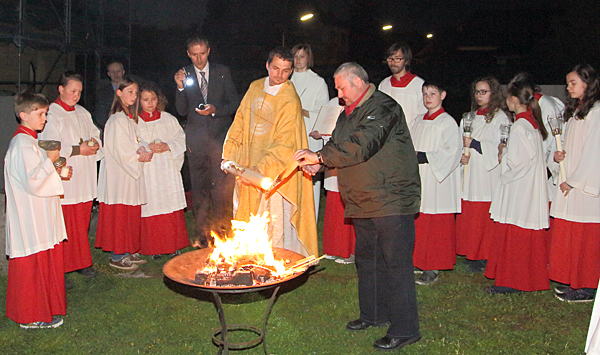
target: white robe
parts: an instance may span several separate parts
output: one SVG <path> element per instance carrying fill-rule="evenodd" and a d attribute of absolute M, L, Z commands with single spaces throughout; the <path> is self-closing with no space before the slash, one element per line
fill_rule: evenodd
<path fill-rule="evenodd" d="M 589 355 L 600 355 L 600 327 L 598 326 L 600 323 L 600 304 L 599 291 L 596 294 L 588 331 L 585 349 L 585 352 Z"/>
<path fill-rule="evenodd" d="M 330 191 L 339 192 L 338 182 L 337 177 L 337 169 L 327 169 L 324 173 L 324 189 Z M 339 105 L 339 100 L 336 96 L 328 102 L 326 106 L 336 106 L 340 108 L 343 107 Z M 323 144 L 327 143 L 331 137 L 329 136 L 325 136 L 321 139 L 323 139 Z"/>
<path fill-rule="evenodd" d="M 121 111 L 110 116 L 105 126 L 104 137 L 104 149 L 105 157 L 101 162 L 98 186 L 98 201 L 107 204 L 122 204 L 132 206 L 146 204 L 146 196 L 143 176 L 142 163 L 138 161 L 139 156 L 136 152 L 138 148 L 138 141 L 135 122 Z"/>
<path fill-rule="evenodd" d="M 515 225 L 527 229 L 541 230 L 549 227 L 549 211 L 547 191 L 547 177 L 542 140 L 540 133 L 525 118 L 520 118 L 512 125 L 510 135 L 505 152 L 502 158 L 500 179 L 501 183 L 497 188 L 490 207 L 491 218 L 497 222 Z"/>
<path fill-rule="evenodd" d="M 501 169 L 497 168 L 499 166 L 498 157 L 498 146 L 500 142 L 500 125 L 511 123 L 503 110 L 499 110 L 490 123 L 486 123 L 484 115 L 476 115 L 474 119 L 472 127 L 471 138 L 478 140 L 481 144 L 482 155 L 473 148 L 469 148 L 470 154 L 469 164 L 462 167 L 463 179 L 463 188 L 462 199 L 468 201 L 478 201 L 487 202 L 491 201 L 495 189 L 499 184 Z M 463 129 L 461 120 L 459 133 L 462 136 Z"/>
<path fill-rule="evenodd" d="M 462 141 L 456 122 L 449 114 L 444 112 L 433 120 L 423 120 L 423 115 L 418 116 L 413 127 L 412 137 L 416 152 L 426 152 L 428 164 L 419 164 L 419 171 L 421 179 L 421 203 L 420 212 L 429 214 L 460 213 L 461 209 L 461 176 L 459 167 L 462 154 Z"/>
<path fill-rule="evenodd" d="M 27 134 L 17 134 L 10 142 L 4 161 L 4 170 L 6 201 L 6 253 L 11 258 L 28 256 L 43 251 L 54 248 L 54 246 L 67 238 L 63 215 L 59 196 L 64 193 L 63 185 L 51 161 L 38 145 L 38 140 Z"/>
<path fill-rule="evenodd" d="M 329 99 L 328 89 L 324 79 L 309 69 L 303 72 L 294 72 L 292 76 L 291 80 L 301 101 L 302 109 L 309 111 L 309 117 L 304 117 L 306 130 L 308 136 L 315 124 L 320 108 L 328 103 Z M 321 188 L 321 183 L 320 178 L 313 181 L 313 189 L 315 208 L 315 213 L 316 219 L 318 219 Z M 309 149 L 314 152 L 323 149 L 323 140 L 314 138 L 307 136 Z"/>
<path fill-rule="evenodd" d="M 143 163 L 143 174 L 146 190 L 147 204 L 142 205 L 142 217 L 148 217 L 157 215 L 166 214 L 184 209 L 186 205 L 185 195 L 181 173 L 186 147 L 185 134 L 176 118 L 167 112 L 161 112 L 161 117 L 157 120 L 146 122 L 139 118 L 137 128 L 137 132 L 139 139 L 139 144 L 145 146 L 148 151 L 148 144 L 158 139 L 169 145 L 170 151 L 154 154 L 151 161 Z"/>
<path fill-rule="evenodd" d="M 408 127 L 412 138 L 414 123 L 417 117 L 417 116 L 426 114 L 427 110 L 423 103 L 422 87 L 424 80 L 418 76 L 412 79 L 412 80 L 405 88 L 393 87 L 391 84 L 391 76 L 382 80 L 378 88 L 381 91 L 387 94 L 396 100 L 403 110 Z"/>
<path fill-rule="evenodd" d="M 556 191 L 551 208 L 551 216 L 569 221 L 584 223 L 600 223 L 600 117 L 600 103 L 596 103 L 583 121 L 571 117 L 566 124 L 563 132 L 565 141 L 563 148 L 567 152 L 564 161 L 567 184 L 573 187 L 565 198 L 558 185 Z"/>
<path fill-rule="evenodd" d="M 61 200 L 62 205 L 71 205 L 91 201 L 97 197 L 97 161 L 103 158 L 103 148 L 98 149 L 97 154 L 88 156 L 79 155 L 71 156 L 73 146 L 78 146 L 81 140 L 88 141 L 93 138 L 102 146 L 99 129 L 93 123 L 90 113 L 80 105 L 75 105 L 75 110 L 68 112 L 58 104 L 52 103 L 49 108 L 46 125 L 39 136 L 39 140 L 53 140 L 61 142 L 60 155 L 67 159 L 67 165 L 73 168 L 72 178 L 68 181 L 62 181 L 64 189 L 64 196 Z"/>
<path fill-rule="evenodd" d="M 545 127 L 548 133 L 548 138 L 543 141 L 543 145 L 545 154 L 545 160 L 547 164 L 547 168 L 549 169 L 553 176 L 547 179 L 547 183 L 549 200 L 552 201 L 556 188 L 554 181 L 558 179 L 559 173 L 559 167 L 558 163 L 554 162 L 553 157 L 554 153 L 557 149 L 555 137 L 552 135 L 550 127 L 548 123 L 548 117 L 555 117 L 564 113 L 564 103 L 555 97 L 547 95 L 542 95 L 538 103 L 541 109 L 542 119 L 544 122 Z"/>

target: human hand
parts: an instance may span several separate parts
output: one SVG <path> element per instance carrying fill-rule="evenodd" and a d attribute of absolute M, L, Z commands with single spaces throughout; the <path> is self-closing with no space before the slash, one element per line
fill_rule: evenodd
<path fill-rule="evenodd" d="M 302 166 L 302 170 L 311 175 L 312 176 L 316 175 L 320 170 L 321 170 L 322 166 L 321 164 L 315 164 L 313 165 L 308 165 Z"/>
<path fill-rule="evenodd" d="M 566 153 L 563 149 L 563 151 L 556 151 L 554 154 L 554 161 L 558 163 L 562 162 L 564 159 L 566 155 Z"/>
<path fill-rule="evenodd" d="M 309 133 L 309 137 L 310 137 L 317 140 L 320 139 L 322 139 L 322 135 L 316 130 L 313 131 Z"/>
<path fill-rule="evenodd" d="M 308 110 L 302 109 L 301 112 L 302 116 L 306 117 L 307 118 L 311 117 L 310 116 L 310 114 Z"/>
<path fill-rule="evenodd" d="M 185 71 L 182 69 L 181 69 L 175 73 L 174 78 L 175 81 L 179 90 L 184 88 L 184 83 L 186 79 Z"/>
<path fill-rule="evenodd" d="M 565 196 L 569 195 L 568 194 L 573 188 L 566 183 L 568 182 L 562 182 L 559 186 L 559 187 L 561 191 L 564 195 Z"/>
<path fill-rule="evenodd" d="M 470 158 L 470 156 L 468 156 L 464 154 L 463 154 L 460 161 L 462 165 L 468 165 Z"/>
<path fill-rule="evenodd" d="M 152 151 L 148 152 L 143 146 L 139 148 L 136 153 L 139 155 L 138 160 L 140 162 L 150 162 L 152 158 L 153 154 L 153 152 Z"/>
<path fill-rule="evenodd" d="M 94 141 L 94 145 L 92 146 L 88 145 L 88 141 L 83 142 L 79 144 L 80 150 L 80 155 L 84 156 L 88 156 L 96 154 L 99 148 L 99 144 L 94 140 L 93 139 L 90 141 Z"/>
<path fill-rule="evenodd" d="M 159 143 L 155 143 L 153 142 L 149 144 L 149 148 L 152 152 L 157 154 L 165 152 L 170 150 L 170 148 L 167 143 L 163 142 Z"/>
<path fill-rule="evenodd" d="M 60 151 L 58 150 L 54 150 L 50 151 L 46 151 L 47 157 L 53 162 L 55 162 L 60 156 Z"/>
<path fill-rule="evenodd" d="M 465 136 L 463 136 L 463 146 L 469 148 L 473 139 L 473 138 Z"/>
<path fill-rule="evenodd" d="M 204 104 L 204 110 L 201 110 L 197 108 L 194 110 L 201 115 L 206 115 L 204 116 L 211 115 L 216 112 L 216 110 L 215 106 L 210 104 L 206 104 L 205 106 Z"/>
<path fill-rule="evenodd" d="M 301 149 L 294 153 L 293 158 L 294 160 L 298 161 L 299 165 L 302 166 L 308 165 L 319 164 L 319 162 L 317 154 L 307 149 Z"/>

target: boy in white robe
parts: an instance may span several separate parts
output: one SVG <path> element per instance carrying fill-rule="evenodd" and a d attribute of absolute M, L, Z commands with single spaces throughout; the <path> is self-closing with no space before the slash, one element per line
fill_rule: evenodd
<path fill-rule="evenodd" d="M 438 269 L 452 269 L 455 262 L 455 248 L 456 242 L 455 213 L 461 213 L 461 183 L 459 165 L 462 152 L 462 142 L 456 122 L 450 115 L 445 112 L 442 106 L 446 93 L 440 85 L 432 82 L 424 82 L 422 89 L 424 106 L 428 109 L 428 113 L 417 117 L 412 132 L 413 141 L 419 164 L 419 171 L 421 179 L 421 203 L 420 212 L 415 221 L 415 246 L 413 256 L 413 262 L 416 267 L 424 271 L 416 283 L 422 285 L 428 285 L 438 280 Z"/>
<path fill-rule="evenodd" d="M 59 151 L 49 151 L 45 154 L 38 145 L 37 131 L 44 129 L 48 107 L 48 102 L 44 95 L 26 92 L 15 96 L 15 112 L 20 124 L 10 144 L 5 157 L 4 168 L 6 199 L 6 253 L 9 257 L 6 315 L 26 329 L 52 328 L 59 327 L 64 321 L 55 315 L 66 315 L 66 301 L 64 277 L 62 242 L 67 238 L 60 202 L 60 197 L 64 192 L 59 173 L 62 168 L 56 168 L 54 163 L 59 157 Z"/>

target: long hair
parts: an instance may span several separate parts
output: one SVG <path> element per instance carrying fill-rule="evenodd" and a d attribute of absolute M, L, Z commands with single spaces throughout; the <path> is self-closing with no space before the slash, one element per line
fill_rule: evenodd
<path fill-rule="evenodd" d="M 535 86 L 528 80 L 519 81 L 514 78 L 512 79 L 507 88 L 507 95 L 516 97 L 521 105 L 526 105 L 532 112 L 534 120 L 537 124 L 539 133 L 541 134 L 543 140 L 547 140 L 548 133 L 545 127 L 542 116 L 540 107 L 534 96 Z"/>
<path fill-rule="evenodd" d="M 294 58 L 296 54 L 299 50 L 304 50 L 307 57 L 307 67 L 308 69 L 312 67 L 314 63 L 312 50 L 310 45 L 305 43 L 301 43 L 296 45 L 291 49 L 291 53 Z"/>
<path fill-rule="evenodd" d="M 156 94 L 158 101 L 156 110 L 160 111 L 164 111 L 168 103 L 168 101 L 158 85 L 152 82 L 145 82 L 140 85 L 138 91 L 140 100 L 141 102 L 141 96 L 144 91 L 148 92 L 152 92 Z M 143 110 L 141 103 L 138 106 L 137 115 L 141 114 Z"/>
<path fill-rule="evenodd" d="M 121 111 L 127 114 L 127 115 L 132 114 L 133 118 L 132 118 L 136 123 L 138 122 L 137 115 L 139 103 L 139 89 L 135 104 L 130 107 L 124 107 L 122 102 L 119 96 L 118 97 L 115 90 L 115 94 L 109 115 L 109 116 Z M 137 84 L 137 82 L 132 78 L 128 76 L 124 76 L 122 80 L 116 89 L 121 91 L 127 87 L 133 84 Z"/>
<path fill-rule="evenodd" d="M 595 103 L 600 100 L 600 88 L 599 79 L 596 70 L 588 64 L 580 64 L 573 68 L 571 72 L 575 72 L 579 77 L 587 86 L 581 99 L 568 98 L 565 107 L 565 122 L 573 116 L 577 119 L 584 119 L 587 115 Z"/>
<path fill-rule="evenodd" d="M 475 98 L 476 86 L 477 82 L 484 82 L 488 84 L 491 92 L 490 101 L 488 105 L 488 111 L 485 115 L 486 120 L 491 121 L 496 114 L 500 109 L 506 113 L 508 111 L 507 108 L 505 98 L 500 84 L 498 80 L 493 77 L 490 76 L 486 77 L 479 78 L 472 82 L 471 87 L 471 111 L 477 111 L 479 107 Z"/>

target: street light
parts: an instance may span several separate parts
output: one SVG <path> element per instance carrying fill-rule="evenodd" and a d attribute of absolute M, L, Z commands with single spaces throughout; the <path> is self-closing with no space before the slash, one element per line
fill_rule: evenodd
<path fill-rule="evenodd" d="M 382 28 L 382 30 L 387 31 L 392 29 L 394 27 L 391 25 L 384 25 Z"/>
<path fill-rule="evenodd" d="M 432 33 L 428 33 L 426 36 L 426 38 L 430 39 L 433 38 L 433 34 Z"/>
<path fill-rule="evenodd" d="M 302 21 L 307 21 L 313 18 L 315 14 L 309 13 L 304 15 L 299 19 Z"/>

